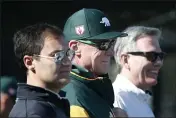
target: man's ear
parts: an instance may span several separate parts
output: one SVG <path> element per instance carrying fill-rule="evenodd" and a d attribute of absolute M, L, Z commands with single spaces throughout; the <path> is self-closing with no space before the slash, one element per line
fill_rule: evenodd
<path fill-rule="evenodd" d="M 69 48 L 75 52 L 75 55 L 80 56 L 81 55 L 81 51 L 79 46 L 79 42 L 75 40 L 71 40 L 69 43 Z"/>
<path fill-rule="evenodd" d="M 120 62 L 126 69 L 130 69 L 128 58 L 130 57 L 126 54 L 121 54 L 120 57 Z"/>
<path fill-rule="evenodd" d="M 32 56 L 25 55 L 23 58 L 24 65 L 25 65 L 28 70 L 35 71 L 35 67 L 33 63 L 33 59 Z"/>

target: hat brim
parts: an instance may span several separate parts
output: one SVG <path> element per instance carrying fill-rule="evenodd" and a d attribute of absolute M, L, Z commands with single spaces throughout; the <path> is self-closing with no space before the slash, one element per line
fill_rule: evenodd
<path fill-rule="evenodd" d="M 107 32 L 102 34 L 101 34 L 91 37 L 85 39 L 90 39 L 94 40 L 93 39 L 95 40 L 98 39 L 96 40 L 100 39 L 105 40 L 110 39 L 114 39 L 118 37 L 125 37 L 129 35 L 127 33 L 117 32 Z"/>

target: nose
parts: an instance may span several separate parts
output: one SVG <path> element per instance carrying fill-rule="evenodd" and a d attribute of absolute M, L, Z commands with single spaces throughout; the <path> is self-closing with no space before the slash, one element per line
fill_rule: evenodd
<path fill-rule="evenodd" d="M 163 64 L 163 59 L 160 59 L 160 57 L 157 57 L 157 59 L 154 64 L 156 66 L 161 67 Z"/>
<path fill-rule="evenodd" d="M 113 56 L 114 54 L 113 46 L 112 46 L 105 52 L 107 56 Z"/>
<path fill-rule="evenodd" d="M 71 66 L 71 60 L 66 56 L 65 56 L 62 61 L 62 65 L 69 66 Z"/>

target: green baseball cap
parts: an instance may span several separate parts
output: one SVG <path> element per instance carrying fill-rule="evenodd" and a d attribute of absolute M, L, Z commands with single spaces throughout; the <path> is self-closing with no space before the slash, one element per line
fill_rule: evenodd
<path fill-rule="evenodd" d="M 124 37 L 128 35 L 128 34 L 120 32 L 113 31 L 111 30 L 111 26 L 110 22 L 103 12 L 99 10 L 95 9 L 88 9 L 84 8 L 80 10 L 71 15 L 68 19 L 65 24 L 64 29 L 63 31 L 66 39 L 69 40 L 74 40 L 72 39 L 79 40 L 87 39 L 90 40 L 98 40 L 109 39 L 113 39 L 117 37 Z"/>
<path fill-rule="evenodd" d="M 17 82 L 15 77 L 11 76 L 1 76 L 0 80 L 1 84 L 1 92 L 5 93 L 12 97 L 15 96 L 16 96 L 17 86 Z"/>

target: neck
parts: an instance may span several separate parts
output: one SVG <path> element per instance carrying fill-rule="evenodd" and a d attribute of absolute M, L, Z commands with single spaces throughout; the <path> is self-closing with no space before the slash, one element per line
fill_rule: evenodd
<path fill-rule="evenodd" d="M 41 79 L 37 77 L 32 73 L 29 72 L 27 76 L 27 84 L 30 85 L 38 87 L 49 90 L 56 93 L 59 93 L 60 89 L 61 88 L 56 89 L 52 86 L 45 83 L 46 82 L 41 81 Z"/>
<path fill-rule="evenodd" d="M 92 68 L 90 66 L 86 65 L 80 60 L 78 59 L 80 58 L 74 58 L 73 63 L 80 66 L 81 67 L 82 67 L 88 70 L 88 71 L 93 73 L 93 75 L 95 78 L 98 77 L 98 74 L 94 72 Z"/>

